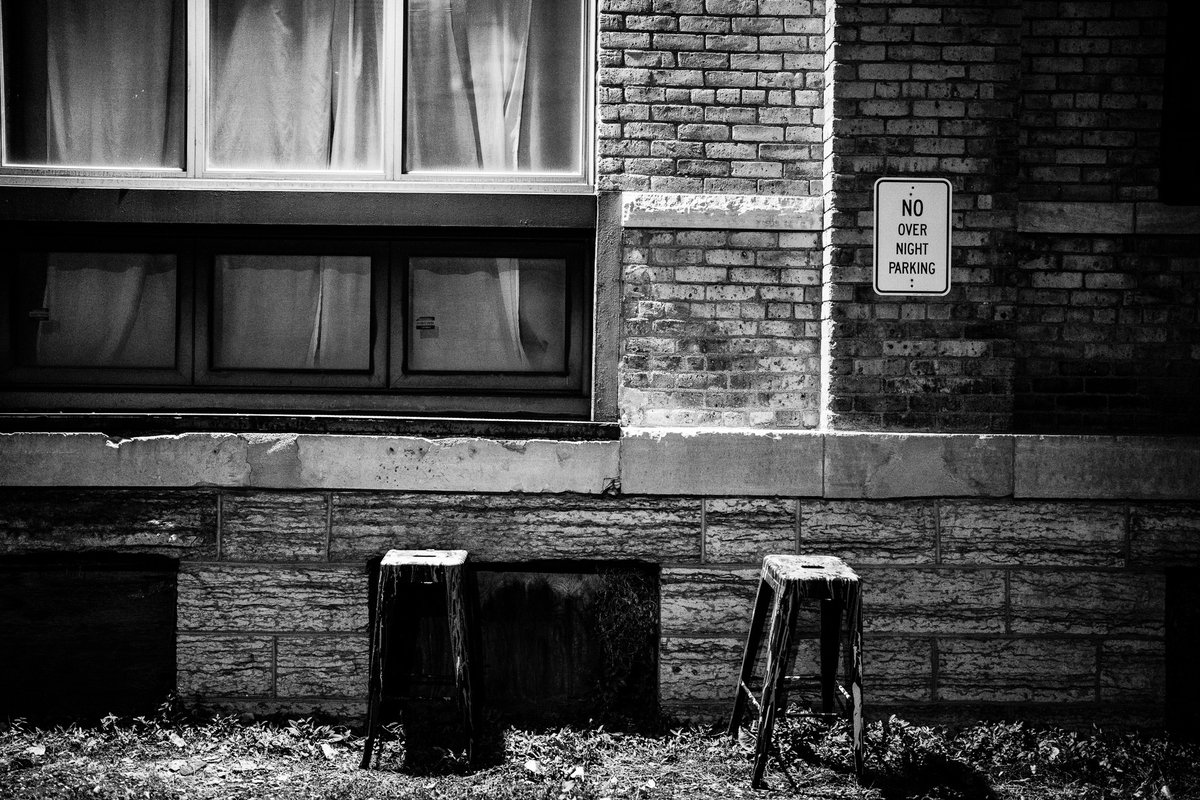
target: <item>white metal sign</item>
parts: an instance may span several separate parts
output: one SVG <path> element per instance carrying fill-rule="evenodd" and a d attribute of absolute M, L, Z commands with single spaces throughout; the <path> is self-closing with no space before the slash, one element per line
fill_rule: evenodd
<path fill-rule="evenodd" d="M 874 185 L 874 289 L 880 295 L 914 295 L 937 296 L 946 294 L 950 291 L 951 221 L 951 183 L 943 178 L 880 178 Z"/>

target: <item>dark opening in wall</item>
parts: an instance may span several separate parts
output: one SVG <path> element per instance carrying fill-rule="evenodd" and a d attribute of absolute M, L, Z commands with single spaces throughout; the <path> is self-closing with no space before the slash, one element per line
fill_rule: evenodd
<path fill-rule="evenodd" d="M 657 567 L 636 562 L 565 562 L 467 563 L 477 635 L 476 695 L 484 714 L 503 721 L 526 724 L 561 724 L 594 720 L 614 724 L 648 722 L 657 715 L 657 662 L 659 618 L 659 579 Z M 418 586 L 401 598 L 416 621 L 417 661 L 407 668 L 419 676 L 451 675 L 444 595 L 441 585 Z M 405 678 L 398 670 L 402 659 L 389 657 L 385 685 L 403 686 Z M 409 683 L 413 695 L 435 697 L 440 692 L 433 681 Z M 406 634 L 394 627 L 391 634 L 395 642 Z"/>
<path fill-rule="evenodd" d="M 133 715 L 152 713 L 175 687 L 175 645 L 177 561 L 159 556 L 88 553 L 9 556 L 0 558 L 0 640 L 5 654 L 0 659 L 0 717 L 25 717 L 38 722 L 68 719 L 96 719 L 106 714 Z"/>
<path fill-rule="evenodd" d="M 1196 681 L 1197 665 L 1200 661 L 1200 567 L 1181 567 L 1166 569 L 1166 719 L 1168 730 L 1174 735 L 1192 740 L 1200 740 L 1200 732 L 1195 725 L 1200 716 L 1200 682 Z"/>

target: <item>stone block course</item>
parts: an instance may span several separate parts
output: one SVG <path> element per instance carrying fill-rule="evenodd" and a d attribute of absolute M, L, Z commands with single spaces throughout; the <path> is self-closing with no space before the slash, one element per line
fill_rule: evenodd
<path fill-rule="evenodd" d="M 223 560 L 250 561 L 320 562 L 326 560 L 328 529 L 329 498 L 326 493 L 257 492 L 253 493 L 224 493 L 221 499 L 221 554 Z"/>
<path fill-rule="evenodd" d="M 1118 504 L 1080 504 L 1035 502 L 991 502 L 942 500 L 939 504 L 940 524 L 940 555 L 942 563 L 1005 566 L 1075 566 L 1120 567 L 1126 565 L 1126 507 Z"/>
<path fill-rule="evenodd" d="M 802 500 L 800 507 L 800 552 L 834 555 L 855 566 L 874 564 L 932 564 L 936 557 L 936 507 L 933 501 L 876 502 Z"/>
<path fill-rule="evenodd" d="M 664 636 L 683 635 L 712 635 L 745 636 L 748 629 L 760 572 L 759 567 L 736 569 L 665 567 L 661 574 L 661 599 L 660 603 L 661 625 Z"/>
<path fill-rule="evenodd" d="M 1162 573 L 1078 570 L 1046 571 L 1013 570 L 1009 580 L 1011 631 L 1015 634 L 1034 634 L 1162 637 L 1164 632 L 1165 579 Z"/>
<path fill-rule="evenodd" d="M 764 555 L 776 553 L 794 553 L 796 549 L 797 519 L 797 501 L 776 499 L 749 499 L 713 498 L 705 500 L 704 538 L 704 559 L 706 563 L 760 563 Z"/>
<path fill-rule="evenodd" d="M 182 565 L 178 578 L 178 630 L 188 632 L 205 631 L 238 632 L 353 632 L 365 630 L 367 619 L 367 575 L 363 566 L 295 566 L 278 564 L 252 565 L 225 563 L 191 563 Z"/>
<path fill-rule="evenodd" d="M 937 674 L 936 695 L 938 700 L 953 702 L 1014 703 L 1054 702 L 1063 704 L 1088 702 L 1096 699 L 1097 646 L 1092 642 L 1080 640 L 1032 639 L 966 639 L 938 638 L 937 643 Z"/>
<path fill-rule="evenodd" d="M 273 638 L 265 635 L 213 635 L 180 633 L 176 639 L 177 689 L 183 697 L 270 697 L 274 689 Z"/>
<path fill-rule="evenodd" d="M 281 636 L 277 638 L 276 690 L 277 696 L 290 698 L 307 697 L 321 698 L 330 697 L 365 698 L 367 694 L 368 672 L 368 636 L 364 633 L 347 636 Z"/>
<path fill-rule="evenodd" d="M 1002 570 L 887 567 L 862 567 L 852 564 L 863 582 L 864 630 L 867 635 L 880 634 L 937 635 L 950 634 L 1003 634 L 1005 630 L 1005 576 Z"/>
<path fill-rule="evenodd" d="M 1178 504 L 1132 504 L 1129 509 L 1130 563 L 1135 566 L 1157 568 L 1182 567 L 1200 567 L 1200 503 Z"/>

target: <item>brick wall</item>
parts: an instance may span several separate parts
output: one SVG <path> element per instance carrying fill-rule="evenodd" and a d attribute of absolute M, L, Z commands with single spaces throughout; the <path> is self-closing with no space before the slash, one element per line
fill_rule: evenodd
<path fill-rule="evenodd" d="M 823 2 L 819 0 L 605 0 L 601 4 L 599 48 L 599 189 L 807 195 L 820 193 L 820 150 Z"/>
<path fill-rule="evenodd" d="M 827 16 L 827 73 L 832 83 L 826 99 L 830 118 L 825 128 L 826 235 L 824 275 L 829 424 L 835 428 L 1003 431 L 1011 427 L 1013 361 L 1008 332 L 1016 292 L 1009 286 L 1016 221 L 1016 177 L 1017 93 L 1020 63 L 1020 5 L 1014 1 L 999 3 L 928 2 L 913 6 L 836 0 Z M 878 177 L 906 175 L 950 178 L 954 190 L 953 287 L 946 297 L 912 298 L 876 296 L 872 288 L 872 186 Z"/>
<path fill-rule="evenodd" d="M 637 425 L 704 425 L 814 428 L 819 420 L 819 252 L 815 232 L 628 229 L 623 234 L 623 326 L 619 404 L 623 423 Z"/>
<path fill-rule="evenodd" d="M 576 559 L 637 559 L 661 565 L 660 697 L 665 711 L 676 716 L 710 718 L 725 711 L 752 605 L 759 561 L 767 552 L 822 552 L 844 557 L 865 580 L 867 693 L 870 715 L 901 708 L 919 716 L 1012 713 L 1014 707 L 1049 718 L 1156 723 L 1162 716 L 1164 692 L 1164 566 L 1200 566 L 1200 504 L 977 499 L 859 500 L 721 497 L 599 497 L 587 495 L 470 495 L 376 492 L 44 490 L 4 491 L 0 504 L 0 553 L 88 549 L 170 553 L 181 559 L 178 588 L 178 686 L 188 699 L 235 710 L 361 716 L 366 678 L 367 560 L 391 547 L 465 547 L 475 560 Z M 800 658 L 813 658 L 812 642 L 804 643 Z"/>

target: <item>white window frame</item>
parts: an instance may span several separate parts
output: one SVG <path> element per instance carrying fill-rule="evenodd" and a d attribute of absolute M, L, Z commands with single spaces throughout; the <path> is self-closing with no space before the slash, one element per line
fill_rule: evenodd
<path fill-rule="evenodd" d="M 320 171 L 217 169 L 207 165 L 207 145 L 210 0 L 185 0 L 187 22 L 185 166 L 183 170 L 166 167 L 65 167 L 8 164 L 7 148 L 7 102 L 3 60 L 0 56 L 0 186 L 28 186 L 153 189 L 398 192 L 487 192 L 592 194 L 595 189 L 595 129 L 596 23 L 595 0 L 582 0 L 580 85 L 579 152 L 581 171 L 573 173 L 404 172 L 404 104 L 403 89 L 405 0 L 383 0 L 383 42 L 382 85 L 383 163 L 381 171 Z M 3 42 L 3 21 L 0 17 L 0 48 Z"/>

